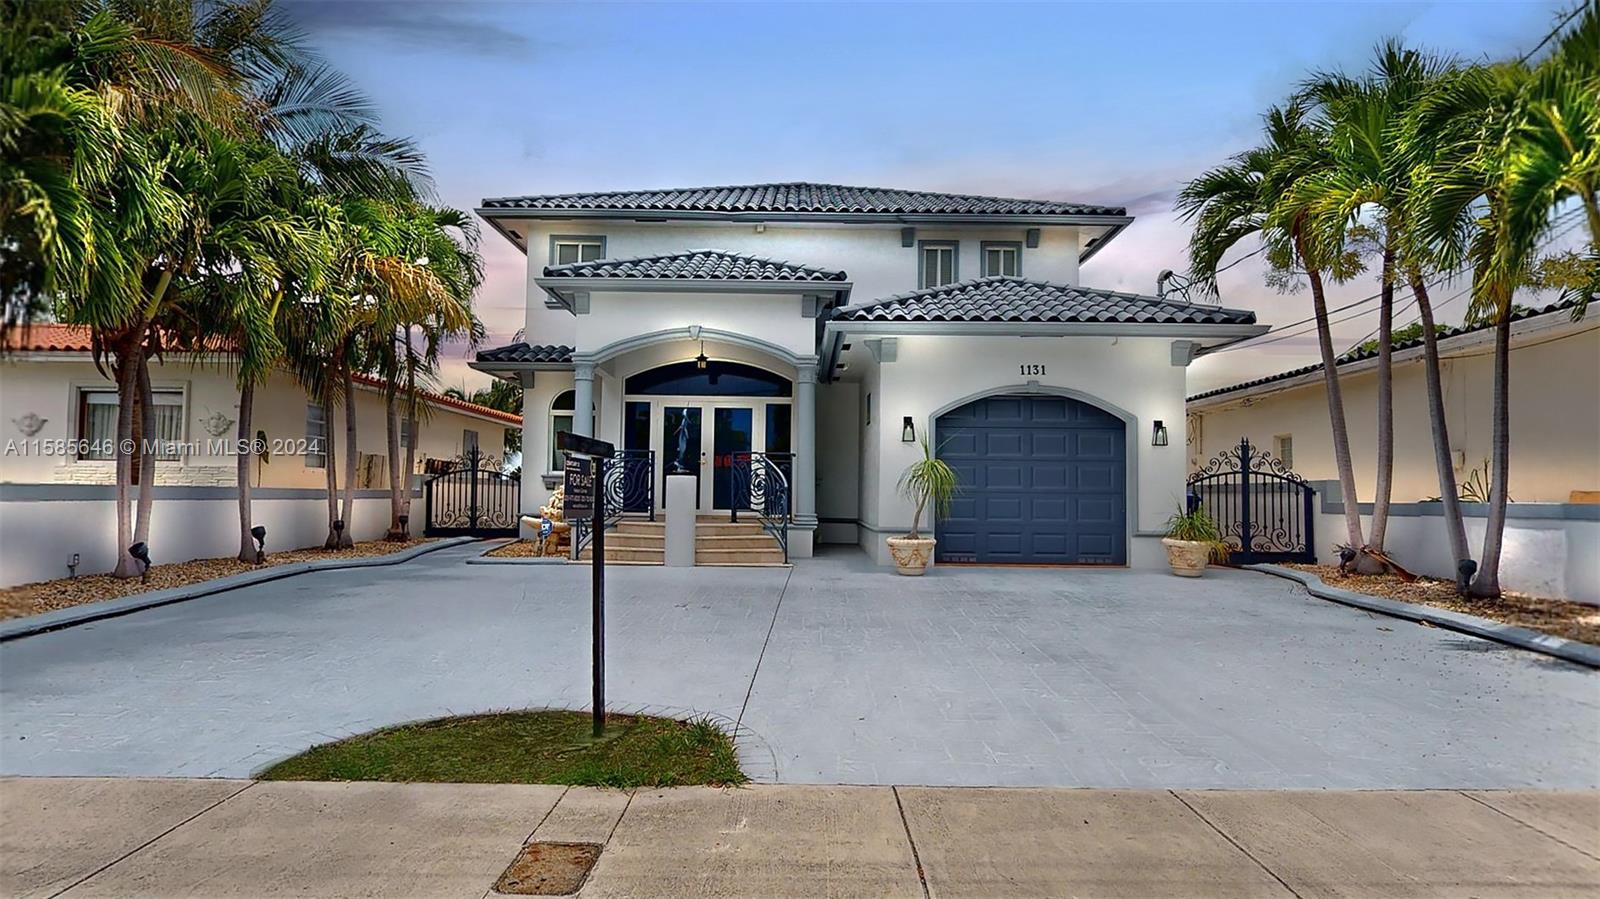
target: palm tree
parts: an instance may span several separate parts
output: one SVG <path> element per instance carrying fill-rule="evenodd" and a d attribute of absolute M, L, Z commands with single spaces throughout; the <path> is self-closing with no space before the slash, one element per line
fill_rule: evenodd
<path fill-rule="evenodd" d="M 1355 236 L 1375 231 L 1381 247 L 1380 318 L 1377 335 L 1378 363 L 1377 483 L 1368 547 L 1383 552 L 1391 498 L 1394 451 L 1392 345 L 1395 287 L 1403 279 L 1413 292 L 1423 323 L 1430 414 L 1447 531 L 1457 565 L 1469 558 L 1457 491 L 1441 386 L 1436 331 L 1421 255 L 1411 248 L 1406 214 L 1417 164 L 1428 152 L 1432 142 L 1420 140 L 1411 126 L 1415 108 L 1428 89 L 1454 65 L 1388 40 L 1377 47 L 1372 73 L 1361 80 L 1328 73 L 1311 79 L 1303 90 L 1329 129 L 1330 168 L 1297 181 L 1290 189 L 1312 210 L 1312 220 L 1331 244 L 1344 250 Z M 1370 226 L 1361 221 L 1368 214 L 1376 218 Z"/>
<path fill-rule="evenodd" d="M 1438 146 L 1433 159 L 1421 169 L 1414 216 L 1423 240 L 1444 265 L 1467 264 L 1472 268 L 1472 316 L 1495 323 L 1493 442 L 1490 458 L 1489 514 L 1472 595 L 1487 598 L 1500 596 L 1500 562 L 1511 476 L 1510 394 L 1511 317 L 1516 289 L 1530 279 L 1541 240 L 1550 232 L 1552 210 L 1562 202 L 1575 197 L 1588 217 L 1591 257 L 1600 258 L 1600 210 L 1595 199 L 1600 175 L 1600 21 L 1594 4 L 1589 4 L 1558 42 L 1555 51 L 1533 68 L 1523 60 L 1465 68 L 1441 80 L 1419 106 L 1416 129 Z"/>
<path fill-rule="evenodd" d="M 1326 170 L 1329 164 L 1328 135 L 1298 101 L 1270 109 L 1265 118 L 1267 140 L 1263 146 L 1235 155 L 1228 164 L 1207 172 L 1182 188 L 1176 205 L 1184 218 L 1195 222 L 1190 241 L 1191 268 L 1195 281 L 1215 293 L 1217 273 L 1223 256 L 1242 239 L 1256 234 L 1264 243 L 1269 264 L 1284 277 L 1302 274 L 1310 285 L 1333 436 L 1335 460 L 1343 493 L 1348 545 L 1358 549 L 1364 546 L 1345 416 L 1329 322 L 1323 279 L 1325 271 L 1341 275 L 1355 264 L 1314 225 L 1312 210 L 1288 188 L 1298 180 Z"/>

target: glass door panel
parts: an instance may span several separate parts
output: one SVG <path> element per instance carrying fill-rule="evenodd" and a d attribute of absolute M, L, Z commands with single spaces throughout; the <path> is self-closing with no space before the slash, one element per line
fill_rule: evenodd
<path fill-rule="evenodd" d="M 735 454 L 748 454 L 753 449 L 753 410 L 748 407 L 719 407 L 713 409 L 714 468 L 713 473 L 713 509 L 733 509 L 735 500 L 734 479 Z M 747 508 L 749 499 L 747 495 L 737 500 L 740 508 Z M 742 464 L 748 464 L 747 458 Z"/>
<path fill-rule="evenodd" d="M 664 508 L 666 493 L 666 476 L 676 471 L 693 473 L 696 477 L 696 505 L 699 509 L 702 444 L 702 408 L 696 407 L 664 406 L 663 410 L 662 429 L 662 470 L 661 493 Z"/>
<path fill-rule="evenodd" d="M 793 461 L 791 440 L 792 430 L 791 408 L 789 404 L 770 403 L 766 405 L 765 439 L 764 450 L 772 462 L 782 473 L 788 483 L 792 484 Z"/>

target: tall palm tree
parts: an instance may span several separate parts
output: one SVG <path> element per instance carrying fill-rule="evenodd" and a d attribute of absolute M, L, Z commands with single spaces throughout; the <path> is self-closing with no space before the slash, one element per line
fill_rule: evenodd
<path fill-rule="evenodd" d="M 1330 167 L 1298 181 L 1290 188 L 1312 212 L 1312 220 L 1332 245 L 1345 249 L 1356 234 L 1374 230 L 1380 244 L 1380 319 L 1378 329 L 1377 468 L 1374 506 L 1368 546 L 1383 551 L 1391 499 L 1394 450 L 1392 339 L 1396 284 L 1403 282 L 1411 288 L 1423 321 L 1427 392 L 1446 527 L 1457 566 L 1470 557 L 1458 497 L 1441 385 L 1436 330 L 1427 283 L 1425 255 L 1413 250 L 1407 215 L 1417 164 L 1428 154 L 1432 142 L 1419 139 L 1412 127 L 1414 110 L 1426 92 L 1454 63 L 1435 58 L 1390 39 L 1377 47 L 1371 73 L 1362 79 L 1327 73 L 1310 79 L 1303 89 L 1329 130 Z"/>
<path fill-rule="evenodd" d="M 1223 255 L 1245 237 L 1260 236 L 1270 265 L 1284 277 L 1303 275 L 1310 285 L 1332 430 L 1335 460 L 1343 493 L 1348 545 L 1359 550 L 1364 544 L 1344 408 L 1333 348 L 1323 278 L 1327 272 L 1343 276 L 1355 263 L 1314 226 L 1312 210 L 1289 189 L 1296 181 L 1326 170 L 1329 164 L 1328 135 L 1299 101 L 1270 109 L 1265 118 L 1265 144 L 1234 156 L 1227 164 L 1207 172 L 1182 188 L 1176 205 L 1184 218 L 1195 222 L 1190 241 L 1190 267 L 1196 282 L 1215 292 L 1217 274 Z"/>
<path fill-rule="evenodd" d="M 1589 218 L 1593 256 L 1600 227 L 1600 209 L 1595 206 L 1596 183 L 1600 178 L 1600 73 L 1600 27 L 1592 3 L 1559 41 L 1554 52 L 1534 68 L 1523 61 L 1468 67 L 1447 77 L 1420 104 L 1417 128 L 1439 145 L 1433 160 L 1423 168 L 1414 217 L 1432 252 L 1449 264 L 1469 264 L 1473 275 L 1471 315 L 1494 323 L 1495 334 L 1490 497 L 1484 544 L 1471 594 L 1487 598 L 1500 596 L 1499 570 L 1510 479 L 1509 384 L 1510 324 L 1515 290 L 1529 279 L 1541 241 L 1549 234 L 1554 206 L 1575 196 Z"/>

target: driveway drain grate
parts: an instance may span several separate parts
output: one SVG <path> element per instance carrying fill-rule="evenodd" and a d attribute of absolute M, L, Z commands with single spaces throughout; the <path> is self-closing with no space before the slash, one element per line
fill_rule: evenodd
<path fill-rule="evenodd" d="M 602 845 L 589 843 L 531 842 L 525 846 L 495 884 L 494 891 L 501 894 L 555 896 L 574 894 L 582 886 L 600 854 Z"/>

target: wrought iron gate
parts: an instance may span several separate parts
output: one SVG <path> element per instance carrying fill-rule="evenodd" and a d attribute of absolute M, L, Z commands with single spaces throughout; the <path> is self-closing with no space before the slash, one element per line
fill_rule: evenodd
<path fill-rule="evenodd" d="M 450 462 L 444 472 L 425 481 L 423 487 L 426 514 L 425 534 L 429 536 L 516 536 L 519 530 L 520 508 L 520 479 L 502 472 L 497 460 L 483 456 L 475 446 L 467 454 Z"/>
<path fill-rule="evenodd" d="M 1198 502 L 1217 524 L 1230 548 L 1230 563 L 1245 564 L 1264 562 L 1315 562 L 1314 521 L 1314 490 L 1298 475 L 1286 467 L 1281 460 L 1252 446 L 1246 438 L 1236 446 L 1221 453 L 1188 477 L 1189 503 Z"/>

